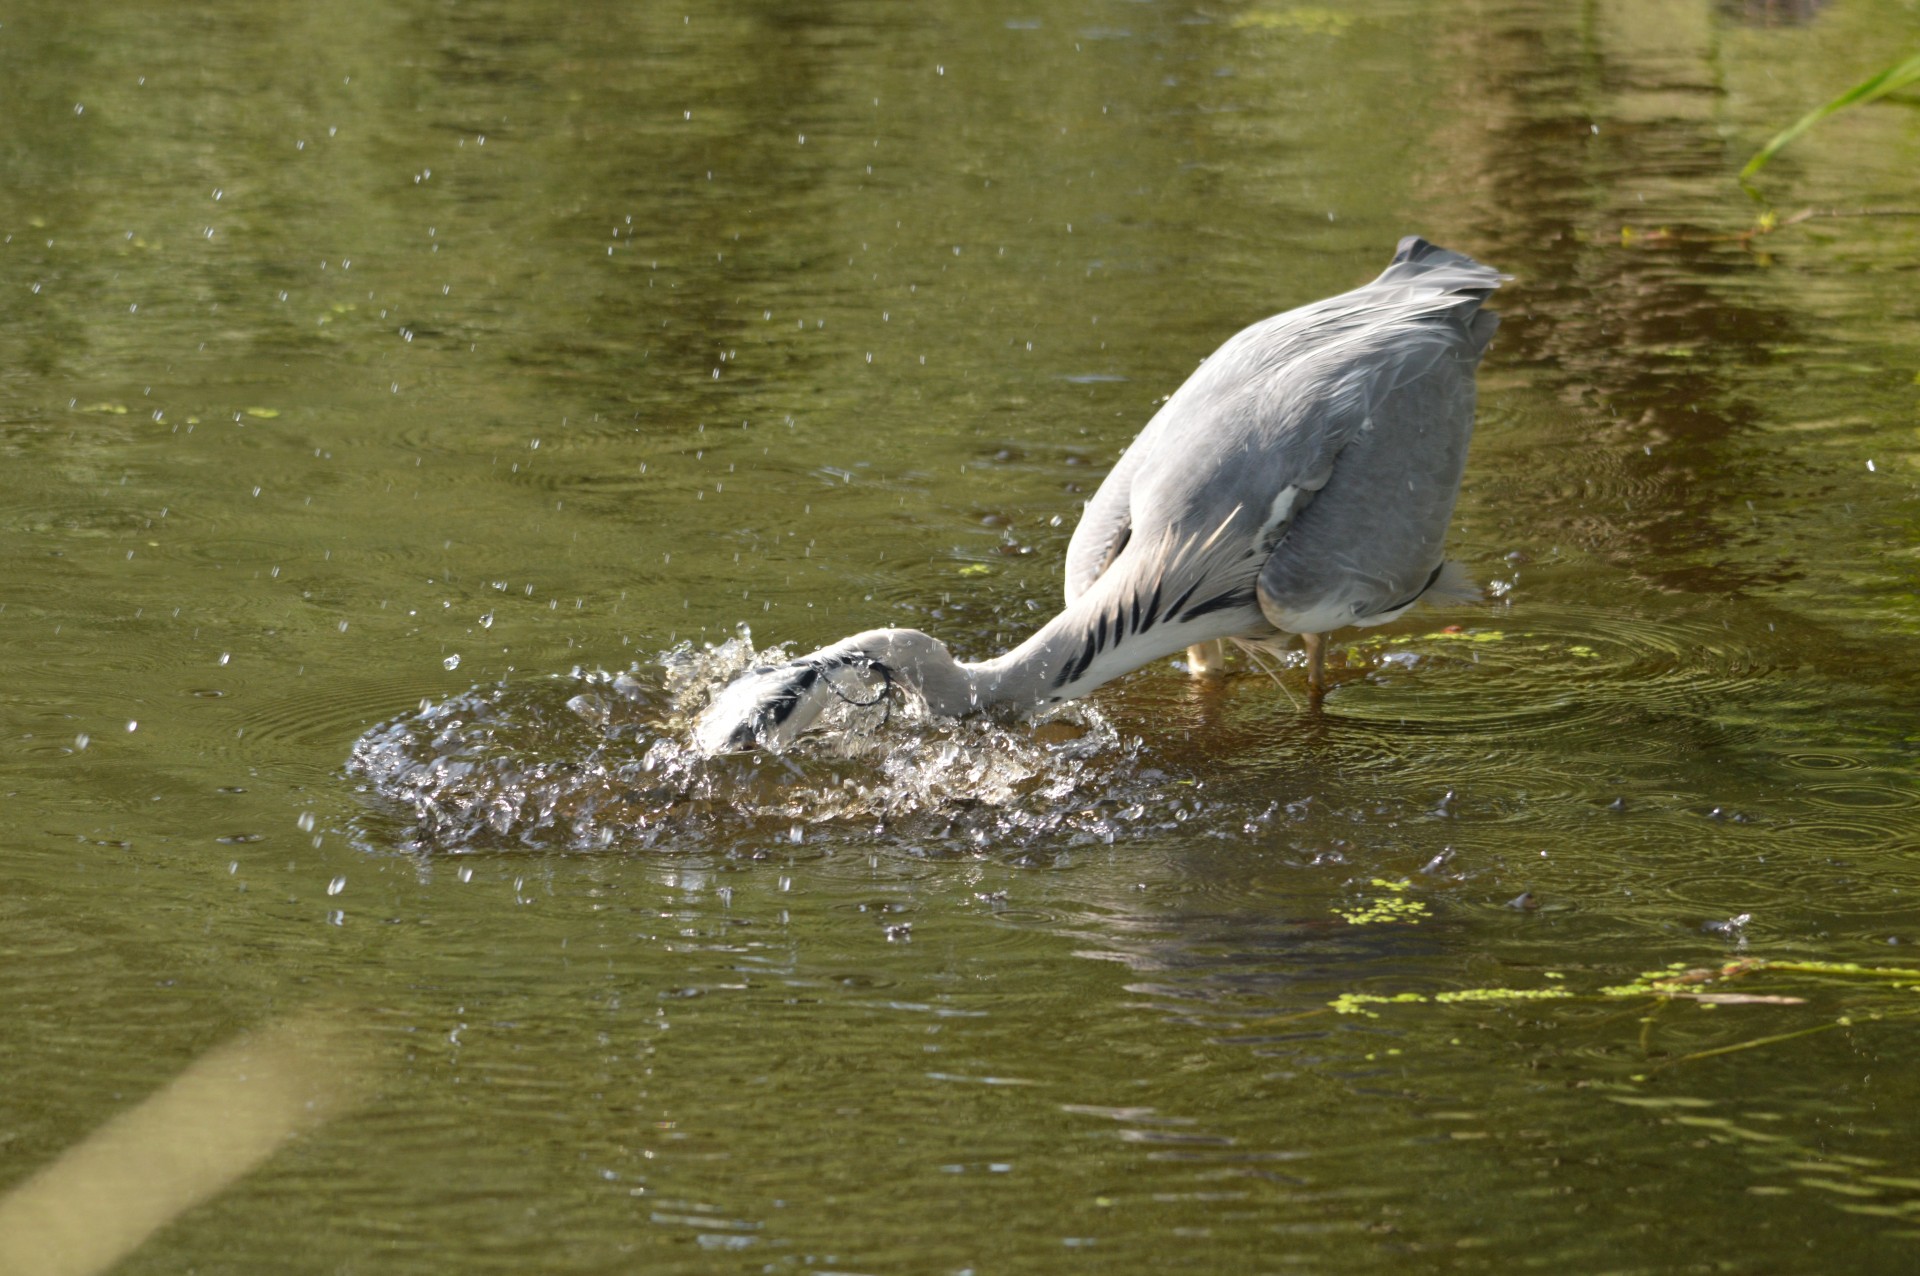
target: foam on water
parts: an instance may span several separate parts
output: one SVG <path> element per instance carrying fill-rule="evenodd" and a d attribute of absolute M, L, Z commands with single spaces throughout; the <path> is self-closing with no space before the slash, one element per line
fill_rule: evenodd
<path fill-rule="evenodd" d="M 881 703 L 839 703 L 789 752 L 704 757 L 690 742 L 691 721 L 711 697 L 749 667 L 792 658 L 782 647 L 757 652 L 744 629 L 739 637 L 700 650 L 685 642 L 647 666 L 618 673 L 579 670 L 539 681 L 475 688 L 371 729 L 356 742 L 346 770 L 413 827 L 399 842 L 417 852 L 512 848 L 687 849 L 712 842 L 733 849 L 886 829 L 890 837 L 957 851 L 1054 839 L 1110 842 L 1121 829 L 1145 816 L 1163 774 L 1140 765 L 1141 743 L 1125 740 L 1098 710 L 1083 700 L 1024 715 L 933 719 L 913 696 L 897 693 Z"/>

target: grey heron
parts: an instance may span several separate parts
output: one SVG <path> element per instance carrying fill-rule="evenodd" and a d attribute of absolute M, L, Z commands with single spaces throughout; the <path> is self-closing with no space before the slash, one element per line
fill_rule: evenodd
<path fill-rule="evenodd" d="M 1083 696 L 1117 677 L 1187 648 L 1196 674 L 1218 664 L 1221 639 L 1269 645 L 1302 635 L 1315 698 L 1324 690 L 1324 634 L 1391 621 L 1420 599 L 1452 600 L 1477 594 L 1461 568 L 1445 559 L 1442 545 L 1462 479 L 1475 411 L 1475 372 L 1499 321 L 1483 304 L 1506 276 L 1466 256 L 1412 236 L 1403 239 L 1386 271 L 1365 286 L 1258 322 L 1229 339 L 1170 397 L 1126 450 L 1088 503 L 1067 548 L 1064 609 L 1017 648 L 978 664 L 957 661 L 941 641 L 914 629 L 871 629 L 789 662 L 749 670 L 717 694 L 695 721 L 694 744 L 706 753 L 788 744 L 836 700 L 871 699 L 909 688 L 935 716 L 957 716 L 1001 703 L 1027 707 Z"/>

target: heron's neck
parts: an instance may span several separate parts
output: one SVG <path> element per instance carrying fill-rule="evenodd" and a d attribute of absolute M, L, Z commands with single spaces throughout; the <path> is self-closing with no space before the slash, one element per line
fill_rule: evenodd
<path fill-rule="evenodd" d="M 1131 608 L 1089 597 L 1056 617 L 1021 644 L 998 658 L 972 664 L 955 660 L 944 644 L 921 631 L 901 629 L 873 630 L 842 641 L 828 651 L 876 660 L 917 689 L 936 716 L 958 716 L 1001 703 L 1025 707 L 1079 696 L 1153 660 L 1177 653 L 1192 643 L 1247 632 L 1259 622 L 1224 610 L 1193 624 L 1171 620 L 1136 628 Z"/>
<path fill-rule="evenodd" d="M 988 666 L 962 663 L 954 659 L 944 643 L 921 631 L 906 629 L 878 629 L 856 634 L 808 658 L 869 660 L 885 667 L 889 675 L 909 685 L 922 696 L 931 712 L 939 716 L 959 716 L 1002 701 L 996 679 L 981 676 Z"/>
<path fill-rule="evenodd" d="M 1018 646 L 996 658 L 967 666 L 983 704 L 1010 703 L 1024 708 L 1084 692 L 1120 674 L 1119 669 L 1094 679 L 1085 675 L 1094 671 L 1083 671 L 1079 677 L 1072 676 L 1077 659 L 1085 650 L 1084 625 L 1073 622 L 1070 612 L 1057 617 Z M 1069 685 L 1081 683 L 1080 691 L 1068 692 Z"/>

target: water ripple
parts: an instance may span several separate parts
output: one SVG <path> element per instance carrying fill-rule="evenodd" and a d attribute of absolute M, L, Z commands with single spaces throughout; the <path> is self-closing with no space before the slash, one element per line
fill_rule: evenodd
<path fill-rule="evenodd" d="M 1356 721 L 1388 714 L 1397 728 L 1444 733 L 1538 734 L 1600 724 L 1618 713 L 1624 699 L 1641 710 L 1707 716 L 1727 701 L 1766 698 L 1778 672 L 1769 656 L 1742 646 L 1732 635 L 1703 621 L 1625 616 L 1608 610 L 1562 606 L 1524 626 L 1483 628 L 1411 638 L 1365 640 L 1348 647 L 1347 665 L 1374 671 L 1364 686 L 1329 701 L 1329 711 Z M 1476 677 L 1450 680 L 1447 695 L 1382 696 L 1415 669 L 1426 684 L 1439 672 L 1460 671 L 1472 666 Z"/>

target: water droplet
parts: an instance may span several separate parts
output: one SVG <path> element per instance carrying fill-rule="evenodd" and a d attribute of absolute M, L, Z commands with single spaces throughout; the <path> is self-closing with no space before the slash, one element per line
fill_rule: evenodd
<path fill-rule="evenodd" d="M 443 660 L 443 666 L 447 671 L 452 671 L 458 668 L 461 661 L 460 655 L 457 653 L 450 655 Z"/>
<path fill-rule="evenodd" d="M 310 811 L 304 811 L 297 818 L 296 823 L 298 828 L 303 832 L 311 832 L 315 826 L 315 815 Z"/>
<path fill-rule="evenodd" d="M 76 750 L 84 750 L 90 745 L 90 737 L 85 733 L 79 733 L 75 739 L 75 746 Z"/>
<path fill-rule="evenodd" d="M 337 875 L 329 882 L 326 893 L 330 896 L 338 896 L 344 890 L 346 883 L 345 875 Z"/>
<path fill-rule="evenodd" d="M 137 720 L 129 720 L 126 725 L 126 730 L 130 733 L 136 731 L 138 727 L 138 723 Z"/>

